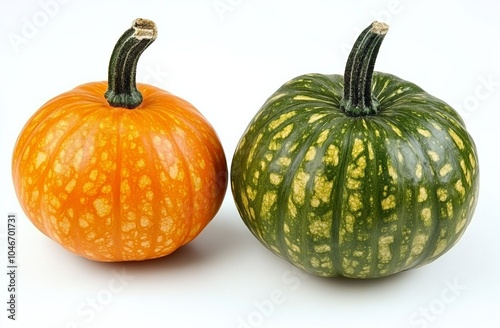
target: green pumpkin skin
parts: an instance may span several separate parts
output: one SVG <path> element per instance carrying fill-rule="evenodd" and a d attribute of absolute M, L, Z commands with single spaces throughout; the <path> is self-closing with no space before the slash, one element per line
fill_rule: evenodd
<path fill-rule="evenodd" d="M 297 77 L 285 84 L 268 99 L 249 125 L 236 148 L 231 167 L 231 186 L 237 209 L 245 224 L 260 242 L 273 252 L 298 267 L 312 274 L 328 277 L 374 278 L 387 276 L 429 263 L 446 253 L 460 238 L 471 220 L 477 201 L 479 185 L 479 172 L 476 148 L 459 115 L 448 104 L 430 95 L 414 84 L 389 74 L 373 72 L 372 93 L 380 104 L 376 115 L 347 116 L 341 105 L 344 89 L 344 78 L 340 75 L 309 74 Z"/>

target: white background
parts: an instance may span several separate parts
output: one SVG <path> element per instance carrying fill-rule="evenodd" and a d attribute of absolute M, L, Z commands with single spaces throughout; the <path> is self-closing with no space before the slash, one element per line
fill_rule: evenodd
<path fill-rule="evenodd" d="M 498 202 L 498 137 L 500 114 L 500 48 L 498 40 L 500 3 L 496 1 L 442 1 L 418 0 L 338 1 L 325 0 L 291 1 L 248 0 L 136 1 L 31 0 L 21 1 L 0 0 L 0 178 L 1 184 L 0 259 L 0 327 L 193 327 L 500 327 L 500 260 Z M 250 120 L 268 96 L 286 81 L 298 75 L 313 72 L 342 74 L 348 50 L 360 30 L 375 20 L 387 21 L 392 26 L 379 53 L 376 70 L 392 73 L 415 83 L 459 110 L 476 142 L 480 159 L 481 183 L 479 202 L 474 218 L 462 239 L 452 250 L 430 265 L 385 279 L 366 281 L 320 278 L 301 273 L 262 247 L 246 228 L 237 214 L 229 188 L 221 211 L 202 233 L 189 245 L 162 259 L 136 263 L 95 263 L 71 254 L 36 230 L 23 213 L 14 194 L 10 172 L 11 152 L 23 124 L 47 100 L 82 83 L 106 79 L 109 56 L 118 37 L 138 17 L 153 19 L 159 27 L 159 38 L 143 54 L 138 67 L 138 80 L 158 86 L 190 101 L 207 117 L 221 137 L 229 164 L 238 140 Z M 11 211 L 18 215 L 18 312 L 16 321 L 7 320 L 6 218 Z"/>

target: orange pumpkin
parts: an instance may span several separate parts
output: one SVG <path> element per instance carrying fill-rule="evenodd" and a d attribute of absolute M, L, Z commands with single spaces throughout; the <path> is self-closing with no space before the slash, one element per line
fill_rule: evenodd
<path fill-rule="evenodd" d="M 115 48 L 110 62 L 109 81 L 88 83 L 55 97 L 40 108 L 27 122 L 16 143 L 12 163 L 13 181 L 20 204 L 28 217 L 38 229 L 70 251 L 90 259 L 100 261 L 125 261 L 150 259 L 166 255 L 194 239 L 216 214 L 220 207 L 227 187 L 227 167 L 225 155 L 218 136 L 207 120 L 188 102 L 154 86 L 135 83 L 135 69 L 140 55 L 156 37 L 156 27 L 152 21 L 139 19 L 122 35 Z"/>

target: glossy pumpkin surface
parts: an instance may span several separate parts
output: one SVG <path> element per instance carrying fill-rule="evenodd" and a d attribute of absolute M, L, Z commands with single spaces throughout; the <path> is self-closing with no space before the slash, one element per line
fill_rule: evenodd
<path fill-rule="evenodd" d="M 389 275 L 431 262 L 446 252 L 460 239 L 470 221 L 477 201 L 479 176 L 476 148 L 459 115 L 446 103 L 430 95 L 414 84 L 389 74 L 374 72 L 370 79 L 369 99 L 375 102 L 376 110 L 362 114 L 346 111 L 345 77 L 341 75 L 308 74 L 292 79 L 271 95 L 249 125 L 237 146 L 231 168 L 231 183 L 234 198 L 243 221 L 254 235 L 271 251 L 308 272 L 323 276 L 343 276 L 357 278 L 375 278 Z"/>
<path fill-rule="evenodd" d="M 138 84 L 137 89 L 142 95 L 142 103 L 133 109 L 111 106 L 104 96 L 109 82 L 93 82 L 78 87 L 54 98 L 41 107 L 26 124 L 17 141 L 13 155 L 12 170 L 14 183 L 19 200 L 26 214 L 38 229 L 70 251 L 93 260 L 104 261 L 142 260 L 164 256 L 194 239 L 217 213 L 225 193 L 227 181 L 227 166 L 222 146 L 212 126 L 190 103 L 163 90 L 146 84 Z"/>

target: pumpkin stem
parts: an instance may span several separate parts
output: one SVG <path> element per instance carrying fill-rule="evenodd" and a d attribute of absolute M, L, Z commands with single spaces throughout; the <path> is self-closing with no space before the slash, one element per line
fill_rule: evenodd
<path fill-rule="evenodd" d="M 124 32 L 124 33 L 117 42 L 112 53 L 109 65 L 108 76 L 108 89 L 104 95 L 110 105 L 114 107 L 122 107 L 130 109 L 135 108 L 141 104 L 143 99 L 141 94 L 136 87 L 136 69 L 139 58 L 143 51 L 156 39 L 157 33 L 157 29 L 154 22 L 146 19 L 136 19 L 133 23 L 131 28 Z"/>
<path fill-rule="evenodd" d="M 347 61 L 344 77 L 344 95 L 341 101 L 341 107 L 348 116 L 359 116 L 372 115 L 377 113 L 379 105 L 378 101 L 372 94 L 371 88 L 373 72 L 376 59 L 380 46 L 388 30 L 388 25 L 380 22 L 374 22 L 362 32 L 354 44 Z"/>

